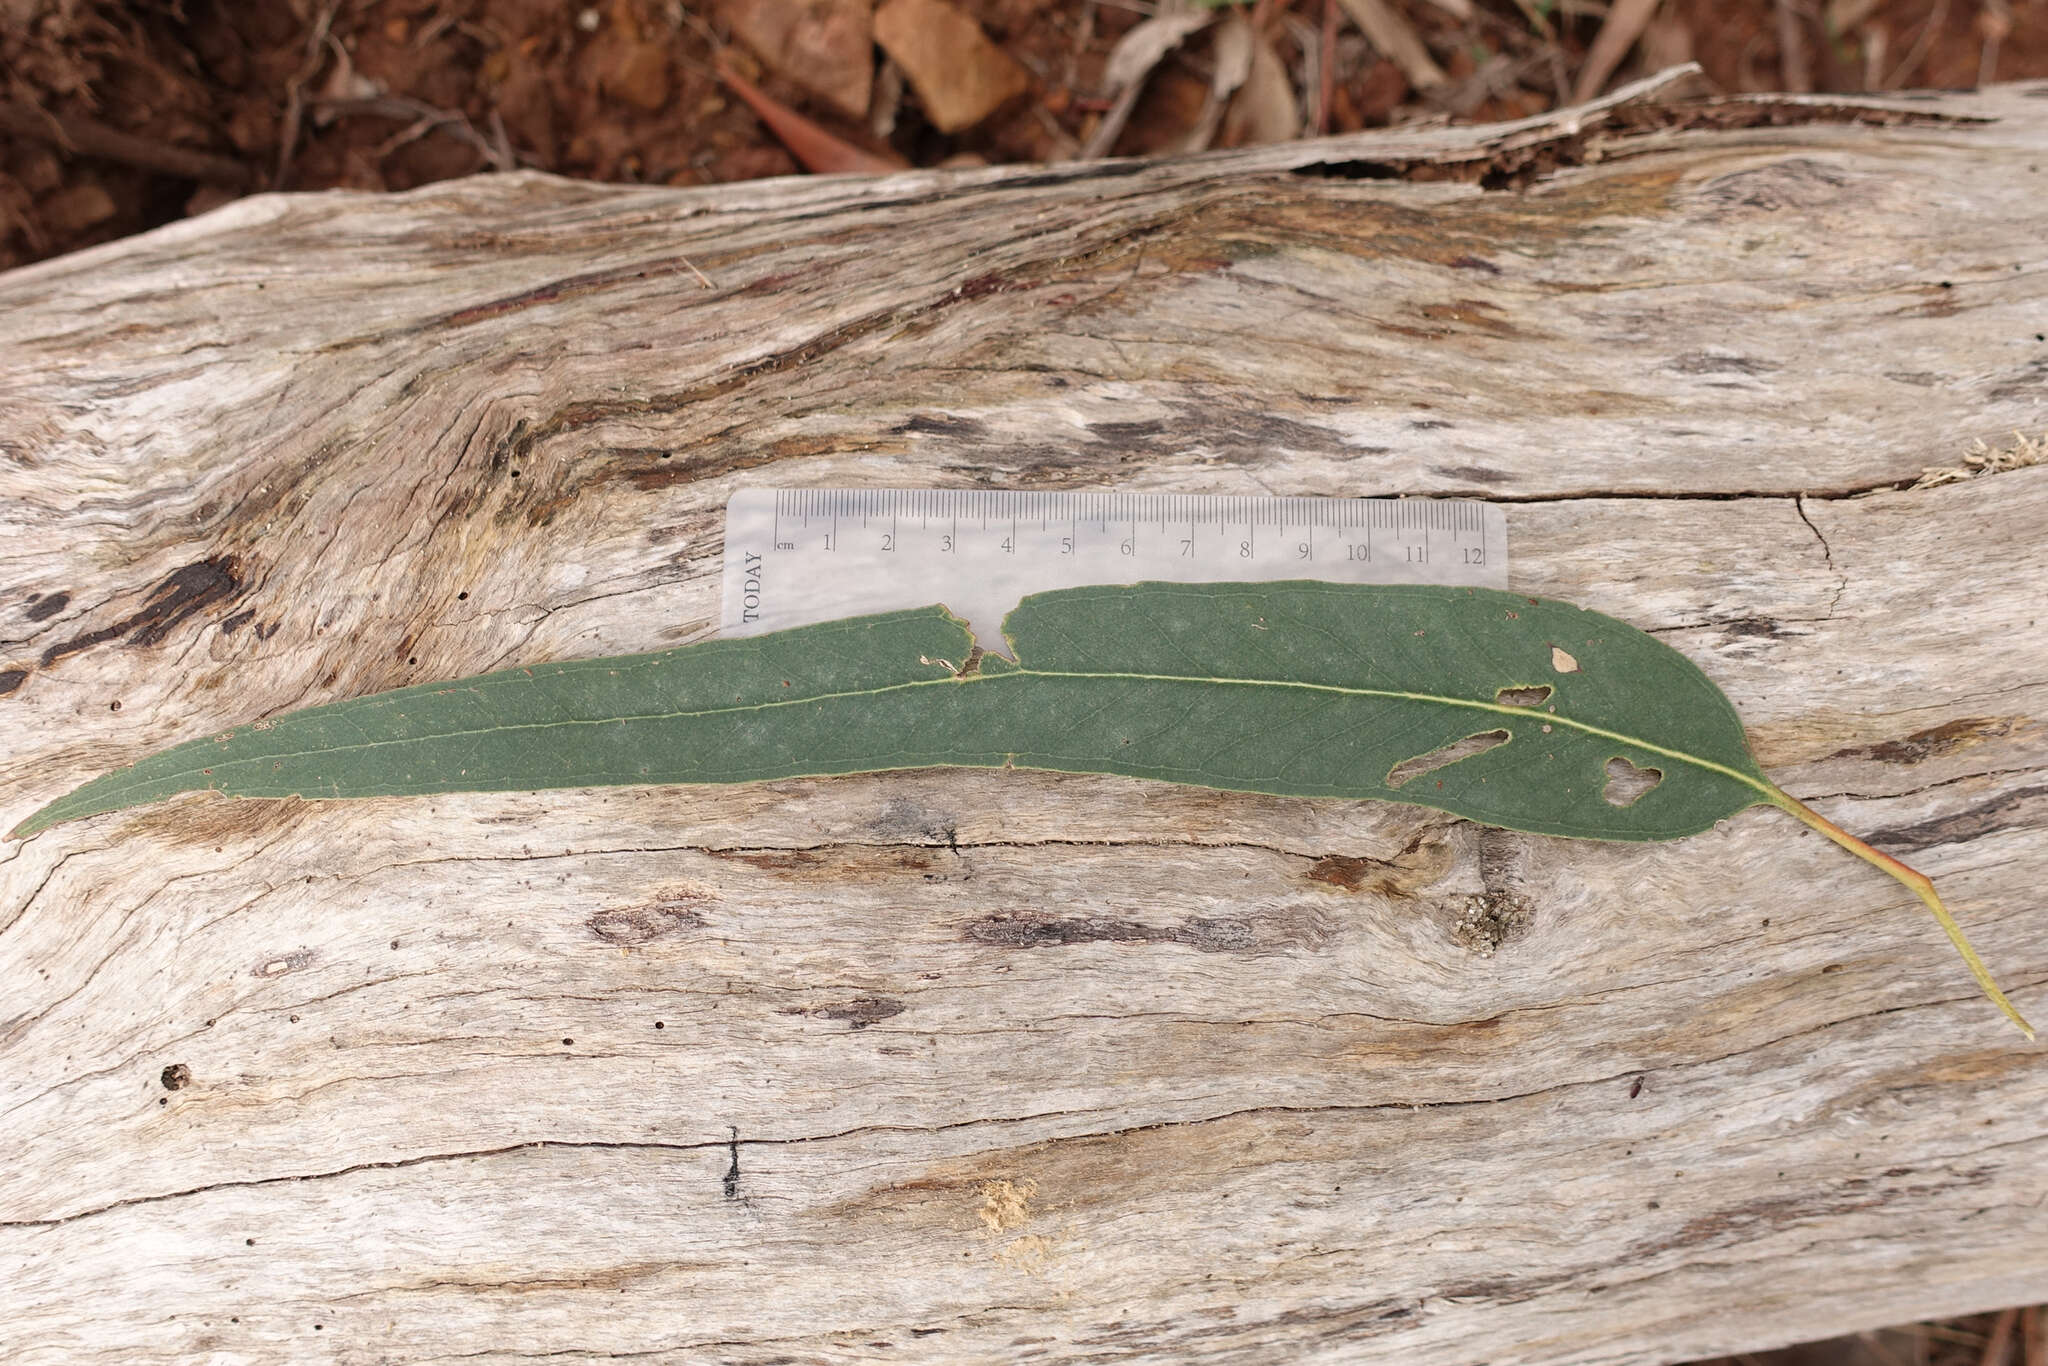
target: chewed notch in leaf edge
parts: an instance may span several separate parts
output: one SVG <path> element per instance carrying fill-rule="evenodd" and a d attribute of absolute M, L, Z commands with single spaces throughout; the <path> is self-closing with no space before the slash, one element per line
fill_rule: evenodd
<path fill-rule="evenodd" d="M 943 766 L 1010 767 L 1109 773 L 1238 791 L 1410 802 L 1507 829 L 1602 840 L 1663 840 L 1698 833 L 1751 804 L 1774 804 L 1907 885 L 1933 913 L 1987 997 L 2032 1038 L 1924 876 L 1849 835 L 1774 786 L 1756 764 L 1733 706 L 1696 665 L 1662 642 L 1614 618 L 1563 603 L 1488 589 L 1286 582 L 1262 584 L 1149 583 L 1059 590 L 1027 597 L 1005 620 L 1006 649 L 961 669 L 975 646 L 965 625 L 938 606 L 834 621 L 749 638 L 712 640 L 658 653 L 537 665 L 318 706 L 176 746 L 82 785 L 23 820 L 13 835 L 190 791 L 318 799 L 635 784 L 727 783 Z"/>

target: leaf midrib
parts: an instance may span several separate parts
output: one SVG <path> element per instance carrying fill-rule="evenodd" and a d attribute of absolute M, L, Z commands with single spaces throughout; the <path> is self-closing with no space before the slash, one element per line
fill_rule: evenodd
<path fill-rule="evenodd" d="M 1124 671 L 1045 670 L 1017 664 L 992 674 L 951 675 L 844 691 L 702 709 L 597 718 L 511 723 L 423 735 L 221 760 L 221 766 L 242 762 L 287 760 L 322 755 L 354 753 L 429 739 L 451 739 L 504 732 L 712 717 L 770 710 L 852 698 L 874 697 L 914 688 L 972 684 L 1012 677 L 1111 680 L 1244 687 L 1271 687 L 1349 696 L 1409 700 L 1519 718 L 1541 717 L 1547 722 L 1620 743 L 1719 774 L 1770 797 L 1774 791 L 1768 783 L 1712 760 L 1552 712 L 1535 712 L 1531 708 L 1425 693 L 1286 680 L 1161 674 Z M 209 765 L 160 775 L 155 781 L 201 775 Z"/>

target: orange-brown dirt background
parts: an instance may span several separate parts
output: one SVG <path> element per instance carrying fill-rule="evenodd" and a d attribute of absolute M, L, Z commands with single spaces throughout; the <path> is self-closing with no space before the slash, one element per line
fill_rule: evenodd
<path fill-rule="evenodd" d="M 400 190 L 481 171 L 527 167 L 593 180 L 692 186 L 834 168 L 852 151 L 916 166 L 1072 159 L 1101 138 L 1117 98 L 1109 57 L 1131 30 L 1189 0 L 371 0 L 0 0 L 0 270 L 164 224 L 257 190 Z M 1147 68 L 1127 121 L 1105 144 L 1116 155 L 1141 155 L 1439 119 L 1476 123 L 1536 113 L 1683 60 L 1700 62 L 1706 91 L 1945 89 L 2048 75 L 2048 0 L 1368 0 L 1418 41 L 1405 54 L 1380 51 L 1337 0 L 1225 0 L 1216 19 Z M 2027 1308 L 1730 1359 L 1752 1366 L 2048 1366 L 2048 1313 Z M 896 23 L 931 32 L 943 7 L 980 30 L 924 54 L 925 70 L 961 83 L 960 99 L 997 92 L 988 112 L 961 127 L 900 41 L 876 46 L 876 11 L 900 6 Z M 1252 80 L 1211 103 L 1226 22 L 1262 50 Z M 719 69 L 726 68 L 800 123 L 785 143 Z"/>
<path fill-rule="evenodd" d="M 1112 103 L 1104 68 L 1117 41 L 1158 7 L 1149 0 L 951 0 L 1024 75 L 1024 90 L 974 126 L 942 134 L 863 26 L 871 0 L 329 0 L 136 0 L 0 0 L 0 269 L 151 228 L 259 188 L 399 190 L 509 164 L 604 181 L 696 185 L 800 172 L 804 166 L 717 75 L 718 52 L 764 92 L 848 143 L 916 164 L 1060 160 L 1078 155 Z M 1377 0 L 1420 39 L 1446 80 L 1422 91 L 1336 6 L 1321 0 L 1266 0 L 1223 8 L 1248 18 L 1286 79 L 1301 125 L 1340 132 L 1430 118 L 1484 121 L 1528 115 L 1570 100 L 1603 27 L 1616 22 L 1632 40 L 1598 89 L 1690 57 L 1720 91 L 1948 88 L 2048 74 L 2048 0 L 1651 0 L 1478 0 Z M 1124 155 L 1184 151 L 1204 109 L 1219 28 L 1211 26 L 1160 61 L 1112 151 Z M 874 73 L 867 117 L 850 117 L 813 91 L 865 66 Z M 809 19 L 825 36 L 764 54 L 744 39 Z M 1210 146 L 1257 134 L 1226 119 Z M 1325 48 L 1332 54 L 1327 98 L 1321 81 Z"/>

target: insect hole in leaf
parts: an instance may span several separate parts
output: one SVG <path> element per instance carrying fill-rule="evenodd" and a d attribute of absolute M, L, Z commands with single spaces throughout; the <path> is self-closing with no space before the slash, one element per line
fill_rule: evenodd
<path fill-rule="evenodd" d="M 1508 731 L 1499 729 L 1466 736 L 1422 755 L 1403 760 L 1391 770 L 1386 781 L 1388 787 L 1397 789 L 1415 778 L 1485 752 L 1508 742 L 1511 736 Z"/>
<path fill-rule="evenodd" d="M 1664 777 L 1663 771 L 1654 767 L 1638 767 L 1622 756 L 1615 756 L 1606 761 L 1605 770 L 1608 780 L 1603 792 L 1604 799 L 1612 805 L 1623 808 L 1630 806 L 1657 786 Z"/>

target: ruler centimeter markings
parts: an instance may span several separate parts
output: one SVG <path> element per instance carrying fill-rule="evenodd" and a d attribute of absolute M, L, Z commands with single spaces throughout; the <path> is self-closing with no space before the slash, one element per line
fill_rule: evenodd
<path fill-rule="evenodd" d="M 727 504 L 721 628 L 727 636 L 744 636 L 844 617 L 941 603 L 968 622 L 983 648 L 1001 649 L 1001 619 L 1026 595 L 1055 588 L 1145 581 L 1228 582 L 1304 579 L 1358 583 L 1420 583 L 1505 588 L 1507 584 L 1506 518 L 1500 506 L 1457 499 L 1348 499 L 1086 492 L 828 488 L 740 490 Z"/>

